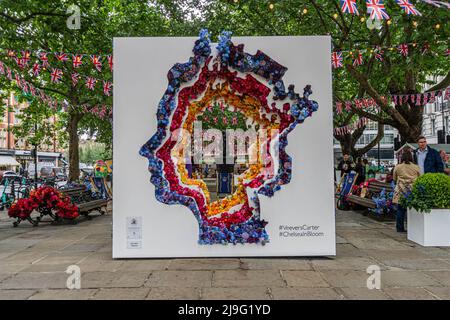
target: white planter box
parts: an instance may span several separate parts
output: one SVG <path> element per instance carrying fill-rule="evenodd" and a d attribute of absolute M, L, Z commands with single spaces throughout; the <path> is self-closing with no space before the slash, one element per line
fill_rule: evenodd
<path fill-rule="evenodd" d="M 420 213 L 413 209 L 408 209 L 407 234 L 407 238 L 423 246 L 450 246 L 450 209 L 434 209 L 429 213 Z"/>

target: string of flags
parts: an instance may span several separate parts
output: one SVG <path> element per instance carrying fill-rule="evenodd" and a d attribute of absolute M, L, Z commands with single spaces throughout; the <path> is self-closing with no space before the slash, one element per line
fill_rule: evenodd
<path fill-rule="evenodd" d="M 355 122 L 351 124 L 344 126 L 336 128 L 332 131 L 334 131 L 334 135 L 343 135 L 351 133 L 355 130 L 363 127 L 367 124 L 369 120 L 367 118 L 363 117 L 361 118 L 360 118 Z"/>
<path fill-rule="evenodd" d="M 424 93 L 410 94 L 395 95 L 383 96 L 382 99 L 386 102 L 392 102 L 396 105 L 402 105 L 408 102 L 416 106 L 422 106 L 427 104 L 436 102 L 436 98 L 442 97 L 446 100 L 450 100 L 450 86 L 445 89 L 433 91 Z M 354 106 L 357 109 L 364 109 L 368 108 L 373 107 L 377 108 L 378 106 L 373 98 L 362 98 L 360 99 L 356 99 L 352 101 L 344 101 L 346 102 L 336 101 L 335 106 L 336 114 L 343 114 L 343 111 L 351 111 Z"/>
<path fill-rule="evenodd" d="M 19 74 L 6 65 L 0 59 L 0 75 L 4 76 L 11 82 L 15 81 L 15 83 L 19 89 L 21 89 L 24 94 L 30 95 L 40 100 L 50 108 L 56 112 L 60 107 L 65 111 L 67 111 L 69 107 L 69 103 L 65 100 L 64 101 L 60 101 L 48 95 L 42 90 L 36 87 L 32 84 L 27 81 Z M 105 119 L 112 116 L 112 107 L 105 105 L 98 105 L 92 106 L 88 104 L 85 104 L 81 106 L 85 113 L 90 113 L 102 119 Z M 58 77 L 58 72 L 55 72 L 54 77 Z"/>
<path fill-rule="evenodd" d="M 80 75 L 77 71 L 72 71 L 70 75 L 71 76 L 72 86 L 76 87 L 80 79 L 84 79 L 85 86 L 90 90 L 95 91 L 97 83 L 102 83 L 103 94 L 107 96 L 111 96 L 112 86 L 113 88 L 113 83 L 109 81 L 95 78 L 90 76 L 84 76 Z M 50 73 L 50 81 L 53 83 L 60 83 L 62 79 L 64 74 L 63 70 L 55 67 L 53 67 L 49 64 L 48 60 L 40 60 L 43 62 L 41 64 L 37 62 L 33 64 L 33 65 L 29 71 L 32 76 L 37 77 L 41 74 L 42 71 L 48 69 Z M 25 69 L 29 63 L 17 63 L 21 59 L 14 59 L 20 69 Z M 0 67 L 4 68 L 2 61 L 0 59 Z"/>
<path fill-rule="evenodd" d="M 372 20 L 389 20 L 390 18 L 386 10 L 383 0 L 366 0 L 367 13 Z M 412 2 L 411 0 L 395 0 L 396 4 L 403 10 L 405 14 L 410 15 L 420 16 L 422 15 Z M 359 15 L 358 6 L 355 0 L 340 0 L 340 4 L 341 10 L 344 13 Z M 441 1 L 429 0 L 422 0 L 422 2 L 441 8 L 445 8 L 450 9 L 450 4 L 446 2 Z"/>
<path fill-rule="evenodd" d="M 109 54 L 105 55 L 72 53 L 58 52 L 33 51 L 29 50 L 23 50 L 17 51 L 9 49 L 0 49 L 7 56 L 15 61 L 20 68 L 22 69 L 28 66 L 32 60 L 39 61 L 41 68 L 46 68 L 50 66 L 50 61 L 52 60 L 56 62 L 71 63 L 73 69 L 77 69 L 81 66 L 91 64 L 92 68 L 98 72 L 102 72 L 104 64 L 106 62 L 111 72 L 113 69 L 113 56 Z"/>
<path fill-rule="evenodd" d="M 344 66 L 344 61 L 347 57 L 351 59 L 354 66 L 359 66 L 364 64 L 364 54 L 369 53 L 371 58 L 373 56 L 377 61 L 382 62 L 384 58 L 387 51 L 397 51 L 397 53 L 404 57 L 408 56 L 410 52 L 410 48 L 415 48 L 419 46 L 419 43 L 405 43 L 392 46 L 375 46 L 364 49 L 346 50 L 336 51 L 332 52 L 331 61 L 332 65 L 334 69 L 340 68 Z M 429 43 L 424 43 L 420 45 L 420 52 L 423 55 L 433 52 L 432 51 Z M 450 49 L 448 47 L 441 53 L 445 56 L 450 56 Z M 438 41 L 437 44 L 442 43 L 447 43 L 444 41 Z M 344 57 L 344 53 L 348 53 L 348 55 Z"/>

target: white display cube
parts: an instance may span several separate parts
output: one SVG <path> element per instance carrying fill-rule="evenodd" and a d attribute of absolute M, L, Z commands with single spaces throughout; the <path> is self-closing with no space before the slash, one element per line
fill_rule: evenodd
<path fill-rule="evenodd" d="M 429 213 L 420 213 L 413 209 L 408 209 L 408 229 L 407 238 L 412 241 L 424 246 L 450 246 L 450 209 L 434 209 Z"/>

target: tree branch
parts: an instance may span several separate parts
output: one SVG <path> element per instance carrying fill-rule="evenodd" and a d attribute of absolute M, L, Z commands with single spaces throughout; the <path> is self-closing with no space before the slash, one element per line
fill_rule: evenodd
<path fill-rule="evenodd" d="M 0 16 L 16 24 L 19 24 L 26 21 L 38 16 L 56 16 L 68 18 L 71 15 L 52 12 L 35 12 L 21 18 L 16 18 L 8 15 L 2 12 L 1 11 Z"/>

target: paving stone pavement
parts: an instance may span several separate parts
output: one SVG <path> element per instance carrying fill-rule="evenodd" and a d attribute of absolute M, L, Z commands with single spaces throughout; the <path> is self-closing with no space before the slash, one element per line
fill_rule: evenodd
<path fill-rule="evenodd" d="M 191 300 L 206 299 L 417 299 L 450 299 L 450 247 L 425 248 L 407 240 L 405 234 L 395 233 L 393 222 L 378 222 L 357 212 L 341 211 L 336 212 L 337 257 L 187 259 L 112 259 L 112 213 L 102 216 L 93 214 L 93 220 L 80 221 L 77 225 L 52 225 L 46 222 L 34 228 L 25 221 L 15 229 L 5 211 L 0 211 L 0 299 L 187 299 Z M 68 265 L 79 265 L 81 273 L 81 290 L 68 290 L 66 284 L 69 275 L 65 273 Z M 369 265 L 378 265 L 381 271 L 381 289 L 368 290 L 367 285 L 369 274 L 365 271 Z"/>

